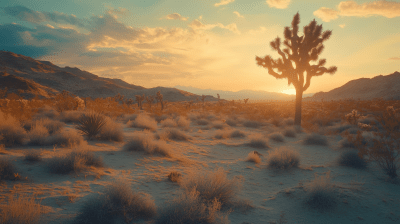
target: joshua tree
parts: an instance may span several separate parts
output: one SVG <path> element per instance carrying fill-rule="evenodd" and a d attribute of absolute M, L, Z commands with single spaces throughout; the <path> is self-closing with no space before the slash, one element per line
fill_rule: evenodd
<path fill-rule="evenodd" d="M 163 100 L 163 96 L 159 90 L 156 95 L 156 99 L 158 103 L 159 101 L 161 104 L 161 110 L 165 109 L 164 108 Z"/>
<path fill-rule="evenodd" d="M 245 100 L 244 98 L 244 104 L 248 104 L 247 103 L 249 99 L 250 98 L 246 98 Z"/>
<path fill-rule="evenodd" d="M 278 79 L 287 78 L 288 80 L 288 85 L 293 84 L 296 90 L 295 117 L 295 125 L 301 126 L 301 109 L 303 92 L 307 90 L 310 85 L 311 79 L 314 76 L 322 76 L 324 73 L 333 74 L 337 71 L 337 67 L 333 66 L 329 68 L 323 67 L 326 63 L 326 59 L 320 59 L 317 64 L 313 65 L 310 64 L 311 61 L 317 61 L 319 56 L 324 48 L 323 42 L 329 39 L 329 38 L 333 32 L 329 30 L 322 32 L 322 25 L 317 25 L 315 19 L 305 26 L 303 30 L 304 35 L 299 37 L 298 34 L 300 19 L 299 12 L 294 17 L 290 27 L 285 27 L 284 32 L 285 39 L 283 42 L 286 48 L 281 51 L 281 39 L 278 37 L 273 41 L 269 43 L 273 50 L 277 51 L 281 58 L 274 60 L 268 55 L 262 58 L 256 56 L 257 64 L 267 69 L 269 74 Z M 306 71 L 306 77 L 303 76 Z M 277 73 L 274 69 L 277 69 Z"/>
<path fill-rule="evenodd" d="M 149 104 L 149 108 L 151 111 L 151 107 L 155 97 L 153 96 L 147 96 L 146 98 L 146 102 Z"/>
<path fill-rule="evenodd" d="M 139 109 L 142 110 L 142 102 L 145 98 L 145 97 L 144 93 L 143 96 L 139 95 L 135 95 L 136 100 L 138 104 Z"/>

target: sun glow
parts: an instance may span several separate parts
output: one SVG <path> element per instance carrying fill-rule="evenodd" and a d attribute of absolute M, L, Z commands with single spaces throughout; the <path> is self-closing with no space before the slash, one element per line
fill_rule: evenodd
<path fill-rule="evenodd" d="M 287 90 L 283 90 L 280 92 L 286 94 L 291 95 L 295 95 L 296 94 L 296 90 L 294 89 L 285 89 Z"/>

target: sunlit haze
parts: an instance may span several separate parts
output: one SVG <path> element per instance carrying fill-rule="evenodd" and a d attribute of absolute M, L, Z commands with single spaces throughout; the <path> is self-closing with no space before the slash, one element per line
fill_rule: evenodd
<path fill-rule="evenodd" d="M 268 74 L 267 70 L 256 65 L 255 57 L 269 55 L 276 59 L 280 56 L 270 48 L 269 43 L 278 36 L 282 38 L 284 27 L 290 25 L 294 15 L 299 11 L 300 17 L 300 30 L 314 19 L 323 26 L 323 30 L 332 30 L 332 36 L 324 43 L 325 48 L 320 57 L 327 60 L 326 67 L 337 66 L 338 70 L 334 75 L 325 74 L 311 79 L 311 85 L 305 93 L 333 90 L 351 80 L 364 77 L 369 78 L 382 74 L 386 75 L 399 70 L 400 56 L 400 1 L 374 1 L 266 0 L 148 0 L 144 1 L 130 0 L 107 1 L 99 0 L 37 0 L 33 1 L 15 0 L 0 2 L 0 31 L 1 35 L 0 50 L 6 50 L 32 57 L 39 60 L 47 60 L 59 66 L 77 67 L 103 77 L 118 78 L 130 83 L 148 88 L 160 86 L 171 87 L 178 85 L 207 89 L 234 91 L 246 89 L 295 94 L 294 86 L 289 86 L 286 79 L 278 80 Z"/>

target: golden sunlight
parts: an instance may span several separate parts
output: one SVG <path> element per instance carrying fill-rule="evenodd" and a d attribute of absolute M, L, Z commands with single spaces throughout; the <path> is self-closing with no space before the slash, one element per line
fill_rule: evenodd
<path fill-rule="evenodd" d="M 283 90 L 280 92 L 286 94 L 291 95 L 295 95 L 296 94 L 296 90 L 294 89 L 285 89 L 287 90 Z"/>

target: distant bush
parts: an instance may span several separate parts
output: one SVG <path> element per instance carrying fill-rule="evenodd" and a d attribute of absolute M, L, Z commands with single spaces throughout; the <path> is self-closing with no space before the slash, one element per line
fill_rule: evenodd
<path fill-rule="evenodd" d="M 105 124 L 106 122 L 106 118 L 104 115 L 94 112 L 89 112 L 82 115 L 79 120 L 76 127 L 81 133 L 89 139 L 92 139 L 96 137 L 100 132 L 102 128 Z"/>
<path fill-rule="evenodd" d="M 172 154 L 172 152 L 169 146 L 163 141 L 155 141 L 151 135 L 147 133 L 135 133 L 135 135 L 123 146 L 124 150 L 131 151 L 140 151 L 144 152 L 148 154 L 160 154 L 164 156 L 170 157 Z"/>
<path fill-rule="evenodd" d="M 343 152 L 340 156 L 338 161 L 340 165 L 350 167 L 361 169 L 362 169 L 366 168 L 367 164 L 365 160 L 359 156 L 357 152 L 351 151 L 346 151 L 348 152 Z"/>
<path fill-rule="evenodd" d="M 230 118 L 226 120 L 225 123 L 232 127 L 233 127 L 237 126 L 237 122 L 238 123 L 236 119 L 232 119 Z"/>
<path fill-rule="evenodd" d="M 246 135 L 245 133 L 239 130 L 218 130 L 215 135 L 215 138 L 219 139 L 226 138 L 236 138 L 245 137 Z"/>
<path fill-rule="evenodd" d="M 105 117 L 105 123 L 101 128 L 98 135 L 98 139 L 102 140 L 111 141 L 122 142 L 124 138 L 124 133 L 121 125 L 109 117 Z"/>
<path fill-rule="evenodd" d="M 178 127 L 182 128 L 184 130 L 188 130 L 190 126 L 190 122 L 191 121 L 187 120 L 187 118 L 183 116 L 179 116 L 177 119 L 177 123 Z"/>
<path fill-rule="evenodd" d="M 276 133 L 272 133 L 268 136 L 269 138 L 270 139 L 276 142 L 284 142 L 284 137 L 281 133 L 275 132 Z"/>
<path fill-rule="evenodd" d="M 29 196 L 21 195 L 15 197 L 11 195 L 7 200 L 6 199 L 7 204 L 0 207 L 0 223 L 9 224 L 35 224 L 44 223 L 40 221 L 40 217 L 43 212 L 41 205 L 36 203 L 34 198 Z"/>
<path fill-rule="evenodd" d="M 136 118 L 135 120 L 131 121 L 128 122 L 127 125 L 129 127 L 139 128 L 144 129 L 153 130 L 153 131 L 157 129 L 157 123 L 154 119 L 149 116 L 145 114 L 139 114 Z"/>
<path fill-rule="evenodd" d="M 307 188 L 308 194 L 306 200 L 306 204 L 310 206 L 312 208 L 322 211 L 324 211 L 332 209 L 336 206 L 337 202 L 337 201 L 333 188 L 332 184 L 330 182 L 330 172 L 327 172 L 325 176 L 323 176 L 317 177 L 316 173 L 315 175 L 315 179 L 310 184 Z"/>
<path fill-rule="evenodd" d="M 176 171 L 172 171 L 168 176 L 168 179 L 173 182 L 179 182 L 181 180 L 182 174 Z"/>
<path fill-rule="evenodd" d="M 83 138 L 78 132 L 78 131 L 74 129 L 70 129 L 68 130 L 63 130 L 60 132 L 54 135 L 48 137 L 47 142 L 48 145 L 55 145 L 59 146 L 72 148 L 72 147 L 80 145 L 86 142 Z"/>
<path fill-rule="evenodd" d="M 210 122 L 208 120 L 204 119 L 200 119 L 196 121 L 197 125 L 208 125 Z"/>
<path fill-rule="evenodd" d="M 291 126 L 294 125 L 294 119 L 292 118 L 284 118 L 282 123 L 287 126 Z"/>
<path fill-rule="evenodd" d="M 286 128 L 283 132 L 284 136 L 294 138 L 296 137 L 296 132 L 294 128 Z"/>
<path fill-rule="evenodd" d="M 0 181 L 7 180 L 16 180 L 20 179 L 19 175 L 15 175 L 18 173 L 15 166 L 14 165 L 9 159 L 1 158 L 0 159 Z"/>
<path fill-rule="evenodd" d="M 326 137 L 326 136 L 321 135 L 314 133 L 307 135 L 303 140 L 303 144 L 308 145 L 317 145 L 326 146 L 328 145 L 328 141 Z"/>
<path fill-rule="evenodd" d="M 244 122 L 243 121 L 243 126 L 251 128 L 259 128 L 261 125 L 259 121 L 248 120 Z"/>
<path fill-rule="evenodd" d="M 30 162 L 37 162 L 42 160 L 41 153 L 41 152 L 35 150 L 31 150 L 25 153 L 25 159 L 23 160 Z"/>
<path fill-rule="evenodd" d="M 160 123 L 162 127 L 177 127 L 177 122 L 174 120 L 170 118 L 168 118 L 164 120 L 160 122 Z"/>
<path fill-rule="evenodd" d="M 230 222 L 227 215 L 220 213 L 221 203 L 217 199 L 213 199 L 211 203 L 207 203 L 202 200 L 199 191 L 194 190 L 187 192 L 183 193 L 180 197 L 174 200 L 162 209 L 159 215 L 155 219 L 155 224 L 175 224 L 179 223 L 190 224 L 229 224 Z"/>
<path fill-rule="evenodd" d="M 0 140 L 0 144 L 4 144 L 6 147 L 10 147 L 24 144 L 24 141 L 26 136 L 26 132 L 22 127 L 19 121 L 10 115 L 6 116 L 4 113 L 0 111 L 0 136 L 3 136 Z"/>
<path fill-rule="evenodd" d="M 36 123 L 29 132 L 28 135 L 30 140 L 29 143 L 31 145 L 46 145 L 47 142 L 46 141 L 49 135 L 49 133 L 46 127 L 45 128 L 42 122 L 36 122 Z"/>
<path fill-rule="evenodd" d="M 254 148 L 261 148 L 259 149 L 265 148 L 269 148 L 268 141 L 263 137 L 259 135 L 255 135 L 257 136 L 252 136 L 249 143 L 247 145 Z"/>
<path fill-rule="evenodd" d="M 84 111 L 78 111 L 72 110 L 74 111 L 64 111 L 59 114 L 58 119 L 64 122 L 69 123 L 78 123 L 82 115 L 86 114 L 85 113 Z"/>
<path fill-rule="evenodd" d="M 192 138 L 185 133 L 175 128 L 167 128 L 163 130 L 161 134 L 159 134 L 159 138 L 166 140 L 167 139 L 181 141 L 187 141 L 191 139 Z"/>
<path fill-rule="evenodd" d="M 268 165 L 270 168 L 279 169 L 283 169 L 285 170 L 294 167 L 298 167 L 300 161 L 300 157 L 298 153 L 285 147 L 281 147 L 269 152 Z"/>
<path fill-rule="evenodd" d="M 88 151 L 78 150 L 80 151 L 74 151 L 66 155 L 61 156 L 52 158 L 49 160 L 47 165 L 50 172 L 58 174 L 68 174 L 72 172 L 80 172 L 86 170 L 89 166 L 100 167 L 104 166 L 102 159 L 98 157 L 93 153 Z"/>
<path fill-rule="evenodd" d="M 256 151 L 251 151 L 253 152 L 250 152 L 245 160 L 246 161 L 251 162 L 258 163 L 262 162 L 261 161 L 260 155 L 262 155 Z"/>
<path fill-rule="evenodd" d="M 138 220 L 143 219 L 150 219 L 156 215 L 156 207 L 154 202 L 149 195 L 143 195 L 133 192 L 128 184 L 120 182 L 117 182 L 108 187 L 103 195 L 101 195 L 86 202 L 76 218 L 75 217 L 74 223 L 79 224 L 90 223 L 107 224 L 114 223 L 119 220 L 120 222 L 129 223 L 134 223 Z"/>
<path fill-rule="evenodd" d="M 223 129 L 227 127 L 228 126 L 224 123 L 220 121 L 215 121 L 212 123 L 212 127 L 216 129 Z"/>

